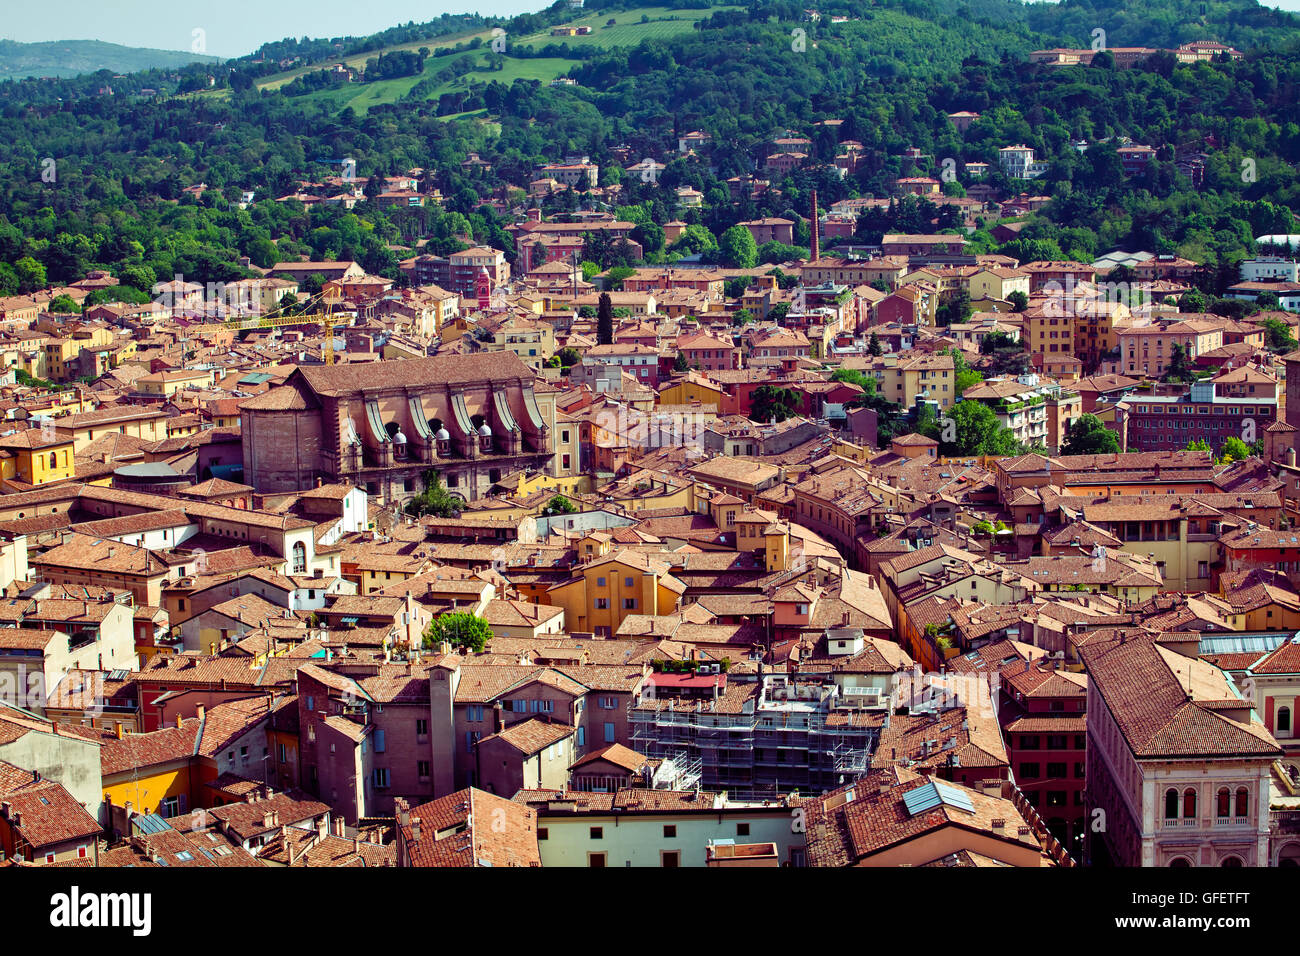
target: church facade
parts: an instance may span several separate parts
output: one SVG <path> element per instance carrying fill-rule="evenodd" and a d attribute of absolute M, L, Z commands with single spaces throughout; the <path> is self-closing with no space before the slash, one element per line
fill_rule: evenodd
<path fill-rule="evenodd" d="M 423 490 L 425 472 L 435 470 L 448 490 L 468 501 L 486 494 L 493 484 L 510 473 L 551 470 L 555 413 L 553 394 L 515 354 L 500 352 L 297 369 L 282 385 L 243 403 L 240 408 L 243 443 L 244 481 L 263 493 L 306 490 L 318 482 L 351 482 L 384 503 L 402 503 Z"/>

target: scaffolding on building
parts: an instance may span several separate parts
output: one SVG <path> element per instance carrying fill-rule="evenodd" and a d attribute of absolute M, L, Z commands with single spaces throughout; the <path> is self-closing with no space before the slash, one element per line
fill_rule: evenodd
<path fill-rule="evenodd" d="M 767 681 L 752 713 L 716 713 L 710 700 L 643 700 L 630 702 L 628 712 L 632 741 L 637 750 L 652 758 L 684 760 L 698 769 L 703 786 L 772 797 L 795 791 L 819 791 L 837 786 L 868 772 L 881 723 L 863 717 L 884 712 L 879 694 L 867 693 L 842 696 L 834 685 L 796 687 L 780 678 L 771 684 Z"/>

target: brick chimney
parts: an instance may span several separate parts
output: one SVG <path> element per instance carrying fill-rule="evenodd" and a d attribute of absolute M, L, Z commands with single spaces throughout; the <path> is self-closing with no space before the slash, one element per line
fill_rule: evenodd
<path fill-rule="evenodd" d="M 819 219 L 816 189 L 811 191 L 811 221 L 810 219 L 811 230 L 810 261 L 815 262 L 819 257 L 820 252 L 819 231 Z"/>

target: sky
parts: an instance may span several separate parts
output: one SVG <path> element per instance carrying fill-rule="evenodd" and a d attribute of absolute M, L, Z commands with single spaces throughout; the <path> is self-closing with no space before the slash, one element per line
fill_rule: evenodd
<path fill-rule="evenodd" d="M 240 56 L 253 52 L 263 43 L 291 36 L 329 37 L 366 35 L 409 21 L 424 22 L 445 13 L 478 13 L 507 16 L 543 9 L 550 0 L 319 0 L 113 0 L 58 0 L 57 4 L 13 1 L 0 24 L 0 38 L 27 42 L 78 39 L 95 39 L 124 45 L 172 50 L 195 50 L 222 57 Z M 1266 5 L 1300 13 L 1300 0 L 1267 0 Z"/>
<path fill-rule="evenodd" d="M 410 21 L 423 22 L 446 14 L 477 13 L 506 16 L 535 11 L 549 5 L 549 0 L 112 0 L 60 0 L 56 3 L 15 2 L 5 2 L 4 18 L 0 23 L 0 38 L 25 42 L 82 39 L 93 39 L 130 46 L 186 51 L 195 50 L 196 36 L 206 48 L 198 51 L 221 57 L 241 56 L 253 52 L 263 43 L 288 37 L 314 37 L 363 36 Z"/>

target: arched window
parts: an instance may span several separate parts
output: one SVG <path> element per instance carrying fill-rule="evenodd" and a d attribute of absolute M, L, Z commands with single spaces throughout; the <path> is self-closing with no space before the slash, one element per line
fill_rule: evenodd
<path fill-rule="evenodd" d="M 1248 816 L 1249 808 L 1249 792 L 1247 788 L 1243 787 L 1239 787 L 1236 792 L 1235 816 L 1239 818 L 1244 818 Z"/>
<path fill-rule="evenodd" d="M 1178 794 L 1176 790 L 1172 788 L 1166 791 L 1165 800 L 1165 819 L 1169 820 L 1176 819 L 1178 815 Z"/>
<path fill-rule="evenodd" d="M 1195 788 L 1189 788 L 1184 791 L 1183 800 L 1183 815 L 1184 819 L 1194 819 L 1197 815 L 1197 796 Z"/>
<path fill-rule="evenodd" d="M 1244 862 L 1238 857 L 1234 856 L 1230 856 L 1222 860 L 1221 867 L 1231 868 L 1242 867 Z"/>
<path fill-rule="evenodd" d="M 306 550 L 304 542 L 298 542 L 294 544 L 292 551 L 293 559 L 293 574 L 305 574 L 307 569 Z"/>
<path fill-rule="evenodd" d="M 1230 816 L 1231 808 L 1231 796 L 1228 788 L 1224 787 L 1217 792 L 1217 803 L 1216 814 L 1218 818 L 1225 819 Z"/>
<path fill-rule="evenodd" d="M 1282 707 L 1278 709 L 1276 722 L 1278 731 L 1290 732 L 1291 728 L 1291 709 L 1288 707 Z"/>
<path fill-rule="evenodd" d="M 53 469 L 57 467 L 57 456 L 55 452 L 50 453 L 49 467 Z"/>
<path fill-rule="evenodd" d="M 1173 868 L 1187 868 L 1191 866 L 1191 864 L 1185 857 L 1176 857 L 1170 861 L 1169 866 Z"/>

